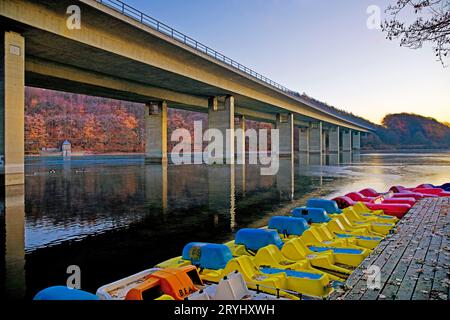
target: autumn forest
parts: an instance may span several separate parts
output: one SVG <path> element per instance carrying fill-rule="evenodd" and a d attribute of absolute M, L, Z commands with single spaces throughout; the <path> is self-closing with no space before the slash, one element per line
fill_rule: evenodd
<path fill-rule="evenodd" d="M 64 140 L 69 140 L 72 144 L 72 150 L 81 152 L 94 153 L 110 153 L 114 152 L 133 153 L 139 153 L 144 151 L 144 109 L 142 104 L 40 89 L 26 87 L 25 146 L 27 154 L 38 154 L 42 148 L 59 148 Z M 450 127 L 433 119 L 409 114 L 387 115 L 379 129 L 378 136 L 374 136 L 367 141 L 367 148 L 387 148 L 400 145 L 405 146 L 446 148 L 450 147 Z M 194 121 L 203 121 L 203 128 L 207 127 L 207 115 L 199 113 L 169 109 L 169 138 L 172 131 L 178 128 L 185 128 L 193 132 Z M 269 124 L 258 123 L 249 121 L 247 127 L 256 128 L 260 127 L 270 128 Z"/>

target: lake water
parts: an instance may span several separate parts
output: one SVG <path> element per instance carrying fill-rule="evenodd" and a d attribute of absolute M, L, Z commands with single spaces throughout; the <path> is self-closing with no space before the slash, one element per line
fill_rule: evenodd
<path fill-rule="evenodd" d="M 286 215 L 292 207 L 303 205 L 308 198 L 321 196 L 328 198 L 369 186 L 383 192 L 395 184 L 415 186 L 421 183 L 441 184 L 450 181 L 450 152 L 435 153 L 343 154 L 338 161 L 337 156 L 309 157 L 301 156 L 293 162 L 282 159 L 278 176 L 261 176 L 258 166 L 176 166 L 146 165 L 141 156 L 77 157 L 69 161 L 55 158 L 29 158 L 26 162 L 26 186 L 6 190 L 6 200 L 13 204 L 7 208 L 0 201 L 2 237 L 2 285 L 7 296 L 31 299 L 37 291 L 51 285 L 62 285 L 66 284 L 68 266 L 77 264 L 81 269 L 82 289 L 93 292 L 102 285 L 151 267 L 161 261 L 181 254 L 182 246 L 191 241 L 222 242 L 230 240 L 240 227 L 263 227 L 272 215 Z"/>

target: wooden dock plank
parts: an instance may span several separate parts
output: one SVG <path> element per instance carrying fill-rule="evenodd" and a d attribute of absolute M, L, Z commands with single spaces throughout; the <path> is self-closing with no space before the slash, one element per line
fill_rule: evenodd
<path fill-rule="evenodd" d="M 329 299 L 336 300 L 374 300 L 378 299 L 413 300 L 448 299 L 450 291 L 449 265 L 450 251 L 450 197 L 445 198 L 428 198 L 420 200 L 396 226 L 396 233 L 383 240 L 380 245 L 355 271 L 349 278 L 347 282 L 348 290 L 341 290 L 333 294 Z M 367 278 L 364 270 L 373 265 L 380 267 L 381 271 L 381 290 L 367 290 Z"/>
<path fill-rule="evenodd" d="M 415 216 L 416 217 L 408 229 L 408 233 L 403 237 L 399 236 L 399 241 L 393 244 L 394 248 L 394 252 L 388 260 L 383 266 L 381 270 L 382 280 L 382 291 L 385 291 L 387 283 L 397 283 L 397 278 L 395 278 L 395 269 L 402 266 L 401 262 L 404 261 L 406 255 L 410 252 L 414 252 L 417 248 L 415 241 L 421 243 L 423 234 L 415 232 L 427 221 L 427 217 L 423 211 Z M 396 299 L 396 293 L 393 292 L 388 295 L 380 293 L 374 290 L 368 290 L 362 298 L 364 300 L 374 300 L 379 298 L 384 299 Z M 408 258 L 406 264 L 412 265 Z"/>
<path fill-rule="evenodd" d="M 352 287 L 352 289 L 341 297 L 350 300 L 360 300 L 367 290 L 367 279 L 364 273 L 366 269 L 373 265 L 376 265 L 381 268 L 384 266 L 385 262 L 389 260 L 395 250 L 394 246 L 398 246 L 398 242 L 401 244 L 403 243 L 398 241 L 402 234 L 398 233 L 388 236 L 381 242 L 379 247 L 375 250 L 373 254 L 367 258 L 357 270 L 357 279 L 356 283 Z M 397 224 L 396 230 L 402 229 L 407 231 L 413 227 L 405 224 L 405 220 L 408 221 L 407 217 Z M 413 209 L 410 212 L 411 215 L 417 209 Z M 381 250 L 378 249 L 381 247 Z"/>
<path fill-rule="evenodd" d="M 425 260 L 429 250 L 430 245 L 432 241 L 432 232 L 440 213 L 433 207 L 431 207 L 426 210 L 432 209 L 429 212 L 428 219 L 423 220 L 419 230 L 419 234 L 422 238 L 417 247 L 413 249 L 414 253 L 413 259 L 410 264 L 403 280 L 400 285 L 396 298 L 400 300 L 410 300 L 415 292 L 419 292 L 420 293 L 419 297 L 423 298 L 423 300 L 429 300 L 429 291 L 423 288 L 419 291 L 416 289 L 419 283 L 420 276 L 425 281 L 424 277 L 423 277 Z"/>

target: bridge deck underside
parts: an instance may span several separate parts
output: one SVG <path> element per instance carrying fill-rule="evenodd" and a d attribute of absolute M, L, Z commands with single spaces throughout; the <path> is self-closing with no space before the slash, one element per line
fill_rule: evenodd
<path fill-rule="evenodd" d="M 2 13 L 0 23 L 5 29 L 13 29 L 25 36 L 26 59 L 33 59 L 38 65 L 41 60 L 60 66 L 67 66 L 79 71 L 93 73 L 98 77 L 104 76 L 151 88 L 162 89 L 205 100 L 211 96 L 234 95 L 237 108 L 245 109 L 265 115 L 261 120 L 273 119 L 277 113 L 293 113 L 296 121 L 303 122 L 320 120 L 366 132 L 366 128 L 336 118 L 325 111 L 313 108 L 282 93 L 262 82 L 214 60 L 172 40 L 100 5 L 95 1 L 80 1 L 82 20 L 81 30 L 68 30 L 65 25 L 67 17 L 66 10 L 71 1 L 42 1 L 24 2 L 16 0 L 2 1 Z M 195 104 L 128 92 L 125 85 L 124 90 L 74 81 L 71 76 L 78 71 L 71 72 L 64 77 L 57 77 L 50 73 L 40 73 L 30 69 L 26 62 L 26 85 L 108 97 L 139 102 L 152 100 L 168 100 L 169 106 L 201 111 L 205 109 L 205 103 Z M 259 116 L 254 114 L 255 120 Z"/>

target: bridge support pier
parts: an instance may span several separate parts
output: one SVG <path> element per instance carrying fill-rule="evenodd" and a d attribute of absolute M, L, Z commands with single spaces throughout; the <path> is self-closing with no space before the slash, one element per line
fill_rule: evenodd
<path fill-rule="evenodd" d="M 145 157 L 147 163 L 167 163 L 167 103 L 163 100 L 162 102 L 148 103 L 145 107 L 145 126 L 146 144 Z"/>
<path fill-rule="evenodd" d="M 218 130 L 222 135 L 223 139 L 223 149 L 221 150 L 221 154 L 216 154 L 208 159 L 208 164 L 221 164 L 225 163 L 230 164 L 234 164 L 235 150 L 234 152 L 235 144 L 235 135 L 234 131 L 235 123 L 235 100 L 233 96 L 226 96 L 224 100 L 217 97 L 211 97 L 208 101 L 208 130 L 214 129 Z M 213 140 L 211 136 L 209 138 L 210 142 Z M 210 135 L 214 135 L 214 133 L 210 131 Z"/>
<path fill-rule="evenodd" d="M 356 151 L 359 151 L 361 148 L 361 135 L 359 131 L 353 131 L 352 138 L 352 149 Z"/>
<path fill-rule="evenodd" d="M 328 127 L 327 129 L 323 128 L 322 133 L 322 154 L 326 154 L 328 149 L 327 150 L 327 145 L 329 134 Z"/>
<path fill-rule="evenodd" d="M 237 116 L 237 121 L 235 124 L 235 150 L 236 154 L 237 164 L 242 165 L 246 164 L 246 122 L 245 124 L 246 119 L 245 116 L 239 116 L 238 118 Z"/>
<path fill-rule="evenodd" d="M 290 114 L 277 114 L 276 123 L 276 127 L 279 131 L 279 154 L 280 158 L 294 158 L 294 119 L 293 114 L 289 113 Z"/>
<path fill-rule="evenodd" d="M 0 85 L 0 176 L 4 172 L 4 182 L 5 186 L 18 185 L 24 184 L 24 106 L 25 84 L 25 40 L 23 36 L 15 32 L 3 31 L 1 33 L 2 42 L 0 56 L 1 56 L 0 69 L 1 76 Z"/>
<path fill-rule="evenodd" d="M 365 132 L 361 133 L 361 146 L 366 145 L 367 145 L 369 138 L 369 133 Z"/>
<path fill-rule="evenodd" d="M 339 153 L 340 149 L 340 127 L 337 126 L 335 127 L 330 128 L 329 133 L 329 152 L 332 153 Z"/>
<path fill-rule="evenodd" d="M 343 129 L 342 132 L 342 151 L 345 152 L 351 152 L 352 150 L 352 131 L 348 129 Z"/>
<path fill-rule="evenodd" d="M 307 127 L 301 127 L 298 129 L 299 135 L 299 152 L 302 153 L 309 153 L 309 128 Z"/>
<path fill-rule="evenodd" d="M 309 134 L 309 149 L 310 153 L 318 154 L 322 154 L 323 150 L 323 127 L 322 122 L 317 122 L 319 123 L 313 123 L 310 125 Z"/>

